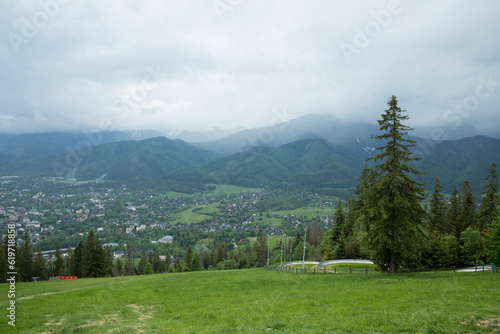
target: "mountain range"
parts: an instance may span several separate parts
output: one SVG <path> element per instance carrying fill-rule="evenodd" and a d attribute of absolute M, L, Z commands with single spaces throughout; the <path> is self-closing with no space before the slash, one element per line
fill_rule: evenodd
<path fill-rule="evenodd" d="M 151 182 L 185 190 L 202 189 L 207 184 L 219 183 L 255 187 L 271 187 L 317 189 L 350 189 L 355 184 L 367 159 L 376 153 L 374 147 L 381 145 L 370 137 L 378 132 L 377 126 L 365 123 L 347 124 L 329 118 L 307 117 L 300 120 L 294 120 L 266 128 L 247 130 L 230 135 L 224 139 L 201 143 L 190 144 L 178 139 L 173 140 L 162 136 L 153 131 L 108 132 L 88 134 L 49 133 L 45 134 L 0 135 L 0 173 L 34 177 L 56 176 L 81 180 L 105 180 L 127 182 Z M 449 192 L 455 184 L 459 189 L 466 178 L 470 181 L 476 192 L 480 191 L 485 183 L 486 170 L 493 161 L 500 165 L 500 139 L 483 136 L 474 136 L 456 140 L 436 141 L 411 137 L 420 143 L 414 152 L 423 159 L 416 163 L 417 168 L 425 172 L 421 180 L 431 189 L 435 178 L 439 177 L 445 191 Z"/>

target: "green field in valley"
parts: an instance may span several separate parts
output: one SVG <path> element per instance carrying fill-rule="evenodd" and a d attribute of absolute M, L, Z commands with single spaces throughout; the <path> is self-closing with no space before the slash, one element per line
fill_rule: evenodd
<path fill-rule="evenodd" d="M 282 218 L 276 218 L 272 216 L 279 215 L 280 217 L 293 215 L 296 217 L 300 216 L 304 216 L 310 219 L 318 216 L 322 217 L 333 216 L 336 208 L 330 207 L 318 207 L 308 206 L 308 207 L 286 210 L 271 211 L 267 212 L 263 212 L 263 220 L 273 225 L 278 226 L 282 224 Z M 272 217 L 268 219 L 267 215 L 268 214 Z"/>
<path fill-rule="evenodd" d="M 211 218 L 214 212 L 219 212 L 218 206 L 220 205 L 220 202 L 213 203 L 206 205 L 194 206 L 187 209 L 170 215 L 170 225 L 185 224 L 192 224 L 190 223 L 196 224 L 202 222 L 203 220 Z"/>
<path fill-rule="evenodd" d="M 247 192 L 258 192 L 263 190 L 259 188 L 251 188 L 238 186 L 218 184 L 214 186 L 216 186 L 216 190 L 212 191 L 208 191 L 211 193 L 220 194 L 233 194 Z"/>
<path fill-rule="evenodd" d="M 264 217 L 268 212 L 271 216 L 277 214 L 281 216 L 289 215 L 301 216 L 305 216 L 310 219 L 318 216 L 322 217 L 326 217 L 334 214 L 336 208 L 330 207 L 305 207 L 296 209 L 264 212 Z M 267 218 L 263 218 L 267 221 L 270 220 Z"/>
<path fill-rule="evenodd" d="M 366 275 L 298 274 L 282 271 L 269 271 L 261 269 L 201 272 L 113 278 L 85 279 L 31 283 L 17 283 L 16 288 L 16 331 L 7 325 L 7 284 L 0 284 L 0 313 L 3 323 L 0 332 L 41 333 L 260 333 L 266 332 L 287 333 L 455 333 L 491 333 L 500 329 L 500 275 L 490 273 L 428 273 L 389 275 L 381 274 Z"/>

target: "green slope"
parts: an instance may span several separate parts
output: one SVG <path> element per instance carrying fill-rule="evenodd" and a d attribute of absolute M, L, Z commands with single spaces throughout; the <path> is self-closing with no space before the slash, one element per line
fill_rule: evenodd
<path fill-rule="evenodd" d="M 7 326 L 7 292 L 0 297 L 3 321 L 0 332 L 42 333 L 234 333 L 427 333 L 493 333 L 500 329 L 498 316 L 500 308 L 500 276 L 490 273 L 428 273 L 395 275 L 354 273 L 350 274 L 297 274 L 260 269 L 200 272 L 143 276 L 72 280 L 16 284 L 16 329 Z"/>

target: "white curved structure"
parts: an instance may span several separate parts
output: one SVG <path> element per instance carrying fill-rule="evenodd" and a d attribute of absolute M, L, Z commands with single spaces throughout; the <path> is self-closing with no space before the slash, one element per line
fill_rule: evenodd
<path fill-rule="evenodd" d="M 340 259 L 336 260 L 332 260 L 320 262 L 312 261 L 305 261 L 304 264 L 315 264 L 319 266 L 317 267 L 323 270 L 325 265 L 326 266 L 332 264 L 342 264 L 346 263 L 359 264 L 368 264 L 372 265 L 376 264 L 373 261 L 361 259 Z M 284 268 L 291 265 L 300 265 L 304 262 L 300 261 L 292 261 L 294 262 L 290 262 L 283 264 L 283 268 Z M 325 270 L 328 272 L 333 273 L 333 271 Z"/>
<path fill-rule="evenodd" d="M 350 263 L 361 264 L 368 264 L 373 265 L 375 264 L 373 261 L 360 259 L 340 259 L 338 260 L 332 260 L 321 262 L 318 265 L 319 268 L 322 269 L 327 265 L 334 264 Z"/>

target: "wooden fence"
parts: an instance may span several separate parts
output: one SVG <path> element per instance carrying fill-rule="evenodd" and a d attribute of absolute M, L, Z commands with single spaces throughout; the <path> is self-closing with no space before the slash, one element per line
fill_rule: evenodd
<path fill-rule="evenodd" d="M 377 271 L 374 269 L 367 269 L 369 268 L 362 269 L 342 268 L 342 270 L 337 270 L 337 268 L 333 268 L 333 270 L 328 269 L 324 268 L 323 269 L 317 268 L 304 268 L 304 269 L 297 267 L 288 266 L 284 267 L 277 266 L 275 267 L 266 267 L 266 269 L 271 270 L 275 270 L 288 271 L 294 273 L 314 273 L 312 274 L 321 273 L 346 274 L 347 273 L 351 274 L 354 272 L 361 272 L 367 274 L 369 270 L 370 271 Z"/>
<path fill-rule="evenodd" d="M 314 274 L 319 273 L 347 274 L 353 274 L 353 272 L 358 272 L 368 274 L 369 270 L 374 272 L 378 270 L 365 268 L 366 269 L 340 268 L 342 269 L 333 268 L 333 270 L 324 268 L 323 269 L 317 268 L 306 268 L 302 269 L 301 267 L 285 266 L 282 267 L 278 266 L 272 267 L 270 266 L 265 269 L 271 270 L 286 271 L 294 273 L 310 273 Z M 456 272 L 464 269 L 468 269 L 467 272 L 484 272 L 485 268 L 481 266 L 476 266 L 472 268 L 458 268 L 454 267 L 450 268 L 423 268 L 401 269 L 400 273 L 425 272 L 432 272 L 436 273 L 439 271 L 451 271 Z M 485 270 L 491 270 L 490 268 Z"/>

